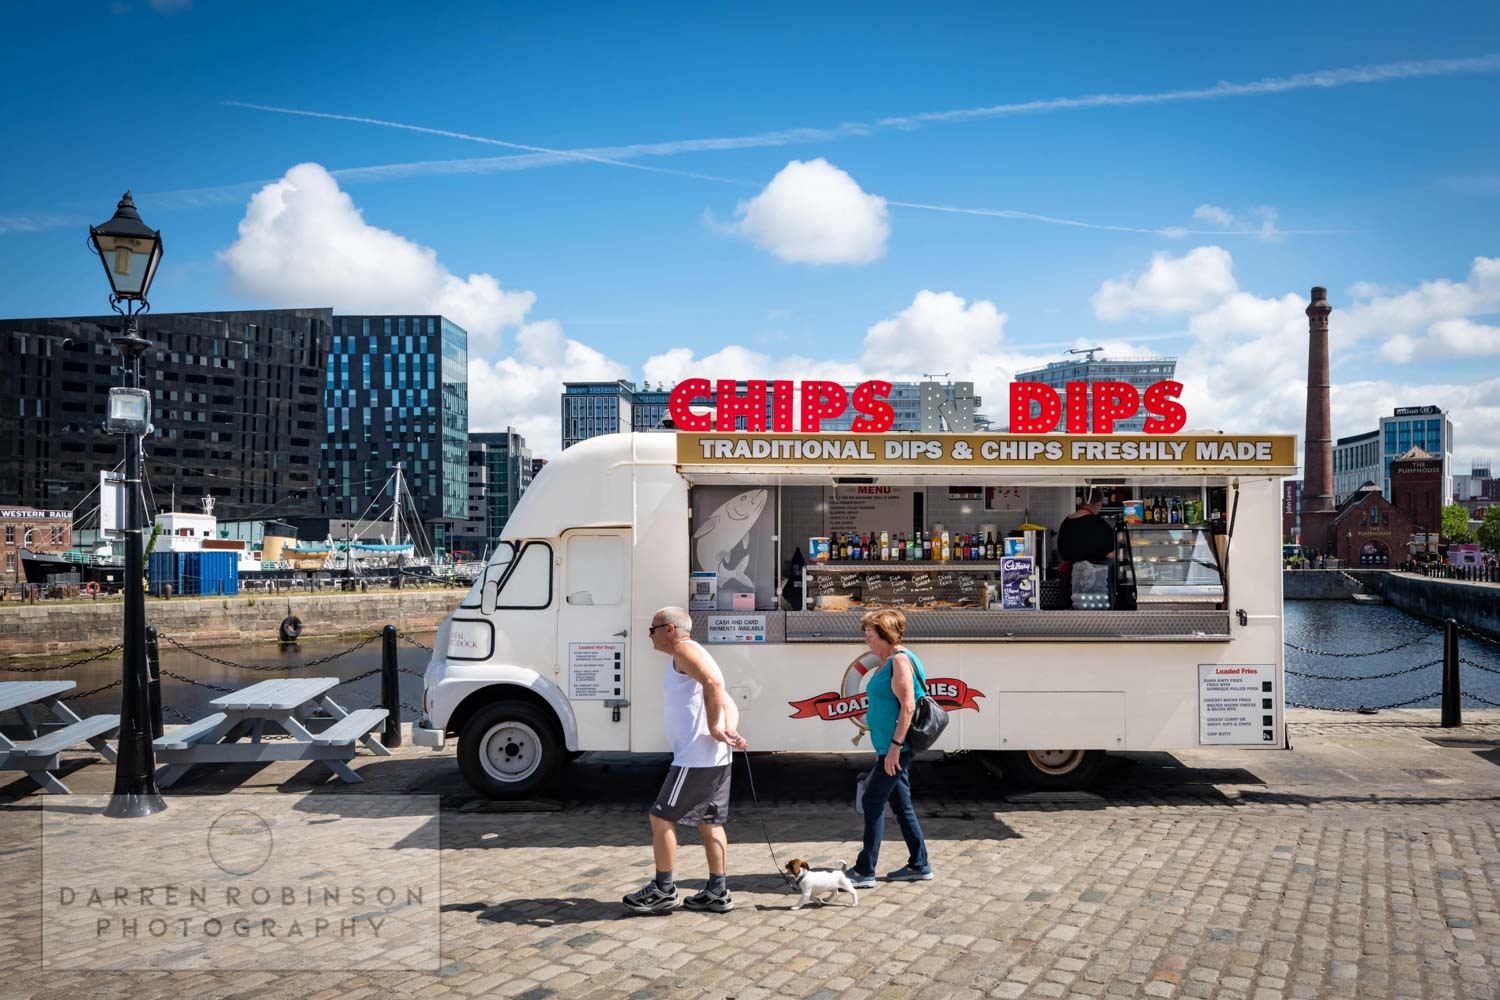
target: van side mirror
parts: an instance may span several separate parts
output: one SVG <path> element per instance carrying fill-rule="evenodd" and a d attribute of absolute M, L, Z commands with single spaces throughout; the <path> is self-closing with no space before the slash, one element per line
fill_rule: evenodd
<path fill-rule="evenodd" d="M 483 584 L 481 592 L 481 612 L 486 615 L 492 614 L 496 610 L 498 586 L 497 581 L 489 580 Z"/>

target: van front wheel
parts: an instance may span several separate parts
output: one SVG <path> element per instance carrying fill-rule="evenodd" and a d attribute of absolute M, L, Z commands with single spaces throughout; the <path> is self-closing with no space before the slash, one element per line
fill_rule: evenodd
<path fill-rule="evenodd" d="M 471 717 L 460 732 L 457 757 L 462 775 L 474 790 L 487 798 L 498 799 L 523 797 L 547 786 L 565 755 L 552 720 L 541 709 L 523 702 L 502 701 L 485 707 Z"/>
<path fill-rule="evenodd" d="M 1038 790 L 1054 791 L 1082 789 L 1089 786 L 1097 776 L 1104 762 L 1104 750 L 1036 750 L 1032 751 L 1006 751 L 1001 753 L 1001 766 L 1006 776 L 1022 786 Z"/>

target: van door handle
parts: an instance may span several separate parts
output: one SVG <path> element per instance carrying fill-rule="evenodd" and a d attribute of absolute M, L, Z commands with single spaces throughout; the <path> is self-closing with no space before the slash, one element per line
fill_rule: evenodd
<path fill-rule="evenodd" d="M 615 638 L 616 637 L 626 637 L 628 633 L 628 629 L 623 629 L 613 634 Z"/>

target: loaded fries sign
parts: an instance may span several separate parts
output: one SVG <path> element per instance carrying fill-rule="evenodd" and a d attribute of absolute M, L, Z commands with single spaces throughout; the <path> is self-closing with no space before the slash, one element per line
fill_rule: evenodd
<path fill-rule="evenodd" d="M 868 730 L 864 720 L 868 707 L 868 696 L 864 689 L 870 675 L 881 667 L 881 661 L 872 653 L 867 653 L 846 668 L 839 692 L 829 692 L 802 700 L 788 702 L 795 711 L 788 717 L 795 719 L 816 717 L 828 721 L 848 720 L 856 726 L 857 732 L 850 742 L 857 745 Z M 926 679 L 928 692 L 945 710 L 971 709 L 979 711 L 976 699 L 984 697 L 983 693 L 970 687 L 961 679 L 930 677 Z"/>

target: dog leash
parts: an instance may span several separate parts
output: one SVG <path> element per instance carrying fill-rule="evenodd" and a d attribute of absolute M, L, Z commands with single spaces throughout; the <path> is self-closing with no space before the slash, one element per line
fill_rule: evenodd
<path fill-rule="evenodd" d="M 756 808 L 756 814 L 763 831 L 763 835 L 775 867 L 789 890 L 794 892 L 798 891 L 796 884 L 787 874 L 785 868 L 781 866 L 774 849 L 762 812 L 756 791 L 748 751 L 741 751 L 744 761 L 752 798 Z"/>

